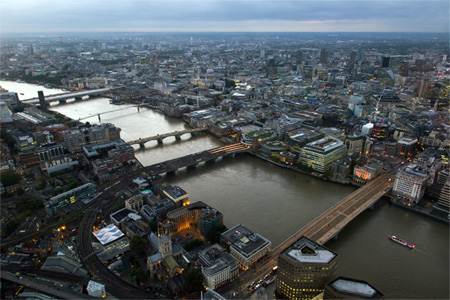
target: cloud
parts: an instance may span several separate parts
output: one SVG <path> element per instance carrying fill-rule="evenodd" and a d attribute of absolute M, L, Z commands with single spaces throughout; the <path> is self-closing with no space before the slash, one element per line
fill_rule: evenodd
<path fill-rule="evenodd" d="M 77 0 L 56 1 L 52 0 L 3 0 L 0 18 L 2 32 L 17 31 L 33 31 L 57 29 L 70 32 L 75 29 L 91 30 L 95 28 L 110 28 L 114 29 L 137 28 L 172 30 L 177 28 L 203 30 L 210 28 L 213 24 L 222 28 L 233 28 L 235 24 L 260 23 L 263 32 L 266 23 L 276 27 L 285 28 L 283 23 L 296 24 L 329 24 L 321 27 L 326 31 L 332 31 L 337 26 L 345 31 L 359 31 L 351 27 L 346 28 L 339 25 L 366 22 L 377 32 L 377 24 L 380 29 L 393 24 L 391 28 L 400 26 L 403 31 L 448 31 L 449 13 L 449 2 L 444 0 L 416 1 L 399 0 L 395 1 L 379 0 L 360 1 L 352 0 L 318 0 L 314 1 L 306 0 L 287 1 L 277 0 L 273 1 L 265 0 L 190 0 Z M 240 31 L 247 31 L 245 27 Z"/>

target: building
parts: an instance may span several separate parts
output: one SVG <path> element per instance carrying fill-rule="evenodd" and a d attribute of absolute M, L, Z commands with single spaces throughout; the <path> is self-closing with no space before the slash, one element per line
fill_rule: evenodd
<path fill-rule="evenodd" d="M 168 186 L 170 187 L 165 187 L 162 192 L 162 195 L 173 201 L 175 203 L 175 207 L 178 208 L 183 207 L 181 206 L 189 205 L 189 201 L 188 194 L 181 188 L 177 186 Z"/>
<path fill-rule="evenodd" d="M 392 195 L 409 204 L 416 204 L 423 196 L 428 178 L 426 171 L 423 165 L 415 164 L 411 164 L 403 170 L 397 172 L 392 191 Z"/>
<path fill-rule="evenodd" d="M 407 158 L 415 156 L 418 141 L 417 139 L 407 138 L 403 138 L 397 143 L 396 152 L 396 156 L 402 158 Z"/>
<path fill-rule="evenodd" d="M 246 270 L 261 258 L 270 252 L 271 242 L 265 238 L 258 234 L 253 232 L 243 225 L 239 224 L 222 233 L 220 240 L 225 247 L 229 247 L 231 255 L 235 258 L 241 269 Z"/>
<path fill-rule="evenodd" d="M 44 205 L 47 213 L 49 217 L 56 216 L 61 209 L 66 206 L 72 204 L 76 203 L 78 201 L 90 201 L 96 194 L 96 186 L 91 183 L 87 183 L 83 185 L 51 198 L 47 201 L 46 201 Z"/>
<path fill-rule="evenodd" d="M 343 158 L 335 161 L 331 164 L 331 173 L 330 180 L 335 181 L 343 183 L 348 183 L 349 181 L 349 176 L 351 165 L 351 159 L 346 158 L 348 159 Z"/>
<path fill-rule="evenodd" d="M 383 299 L 384 295 L 368 283 L 364 281 L 341 277 L 338 278 L 328 283 L 325 287 L 324 292 L 323 299 L 374 299 Z"/>
<path fill-rule="evenodd" d="M 95 297 L 98 298 L 102 298 L 106 297 L 105 285 L 99 283 L 92 280 L 90 280 L 86 288 L 87 291 L 89 296 Z"/>
<path fill-rule="evenodd" d="M 223 215 L 213 208 L 200 201 L 196 202 L 168 212 L 166 220 L 158 223 L 158 234 L 160 235 L 165 234 L 169 236 L 177 232 L 187 228 L 196 228 L 202 231 L 206 234 L 223 224 Z"/>
<path fill-rule="evenodd" d="M 319 140 L 309 143 L 304 147 L 300 149 L 299 158 L 299 162 L 304 165 L 308 166 L 316 171 L 323 173 L 330 168 L 332 162 L 341 158 L 346 154 L 346 148 L 343 142 L 337 139 L 327 136 Z"/>
<path fill-rule="evenodd" d="M 447 213 L 450 213 L 450 179 L 447 179 L 447 180 L 444 184 L 441 190 L 437 205 L 434 206 L 435 208 L 443 211 Z"/>
<path fill-rule="evenodd" d="M 353 153 L 362 154 L 363 150 L 364 142 L 365 138 L 364 135 L 360 134 L 354 134 L 352 135 L 348 135 L 345 141 L 348 149 L 347 150 L 348 153 Z"/>
<path fill-rule="evenodd" d="M 228 253 L 219 244 L 214 244 L 201 251 L 198 252 L 199 259 L 202 265 L 202 271 L 206 284 L 209 288 L 214 289 L 219 286 L 230 281 L 234 280 L 238 276 L 239 272 L 239 268 L 237 263 L 233 257 Z"/>
<path fill-rule="evenodd" d="M 83 146 L 93 144 L 99 144 L 116 141 L 120 140 L 120 129 L 114 125 L 110 123 L 101 124 L 89 127 L 81 127 L 63 132 L 65 146 L 71 153 L 78 152 L 82 150 Z"/>
<path fill-rule="evenodd" d="M 276 293 L 278 297 L 285 299 L 311 299 L 324 291 L 325 284 L 335 277 L 337 272 L 338 262 L 337 254 L 303 236 L 287 248 L 279 255 L 278 262 L 278 267 L 276 283 Z"/>
<path fill-rule="evenodd" d="M 360 166 L 355 166 L 353 174 L 353 181 L 360 184 L 364 184 L 371 180 L 377 176 L 380 170 L 380 166 L 376 164 L 372 164 L 368 165 Z"/>
<path fill-rule="evenodd" d="M 91 88 L 95 89 L 107 87 L 108 82 L 106 78 L 95 77 L 97 78 L 86 78 L 85 83 L 85 87 L 87 88 Z"/>

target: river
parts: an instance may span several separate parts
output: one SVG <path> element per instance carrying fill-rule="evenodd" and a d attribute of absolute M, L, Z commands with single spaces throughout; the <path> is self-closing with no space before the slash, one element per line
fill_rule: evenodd
<path fill-rule="evenodd" d="M 337 239 L 327 243 L 326 247 L 337 253 L 339 258 L 338 275 L 367 281 L 390 299 L 449 299 L 449 226 L 391 205 L 387 200 L 378 201 L 373 210 L 365 211 L 340 232 Z M 274 247 L 333 205 L 355 190 L 355 188 L 327 182 L 278 167 L 247 154 L 242 154 L 232 158 L 226 158 L 209 165 L 203 165 L 193 170 L 181 171 L 164 179 L 170 184 L 177 185 L 188 191 L 190 202 L 202 201 L 223 212 L 225 226 L 230 227 L 240 223 L 269 239 Z M 159 112 L 147 109 L 138 110 L 130 105 L 111 105 L 105 97 L 68 104 L 52 106 L 51 109 L 74 119 L 84 118 L 89 115 L 124 108 L 122 110 L 101 115 L 101 122 L 111 122 L 122 129 L 121 136 L 126 141 L 187 128 L 182 120 L 168 117 Z M 221 141 L 209 135 L 191 137 L 185 134 L 180 142 L 172 138 L 164 139 L 164 145 L 159 145 L 155 142 L 148 142 L 144 151 L 136 147 L 136 156 L 143 165 L 147 165 L 223 145 Z M 0 82 L 1 86 L 11 91 L 29 93 L 33 98 L 42 87 L 26 84 Z M 391 233 L 417 245 L 416 249 L 412 250 L 388 240 Z M 92 123 L 99 123 L 98 116 L 83 120 Z"/>

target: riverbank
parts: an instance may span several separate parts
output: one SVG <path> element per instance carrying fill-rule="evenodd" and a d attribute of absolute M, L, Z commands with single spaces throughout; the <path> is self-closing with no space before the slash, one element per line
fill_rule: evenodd
<path fill-rule="evenodd" d="M 442 218 L 439 216 L 435 214 L 433 214 L 433 209 L 434 209 L 431 202 L 424 200 L 423 200 L 414 206 L 410 206 L 403 203 L 399 201 L 394 199 L 393 197 L 389 197 L 389 201 L 394 205 L 401 208 L 415 213 L 435 220 L 443 223 L 449 225 L 450 223 L 448 218 Z"/>
<path fill-rule="evenodd" d="M 347 186 L 351 185 L 356 187 L 358 188 L 362 186 L 362 185 L 353 182 L 345 183 L 337 181 L 334 181 L 323 178 L 322 174 L 316 175 L 318 174 L 310 173 L 308 172 L 297 168 L 297 167 L 290 165 L 278 162 L 275 161 L 266 157 L 262 156 L 258 154 L 250 153 L 253 155 L 259 158 L 269 162 L 280 167 L 289 169 L 300 173 L 306 175 L 314 177 L 322 180 L 331 182 Z"/>

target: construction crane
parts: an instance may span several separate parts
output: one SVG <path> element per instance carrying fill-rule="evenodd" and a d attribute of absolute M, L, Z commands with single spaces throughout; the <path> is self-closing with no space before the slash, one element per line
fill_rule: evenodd
<path fill-rule="evenodd" d="M 376 145 L 377 137 L 379 131 L 386 115 L 387 114 L 384 114 L 379 124 L 374 133 L 374 140 L 373 142 L 371 156 L 373 157 L 375 145 Z"/>

